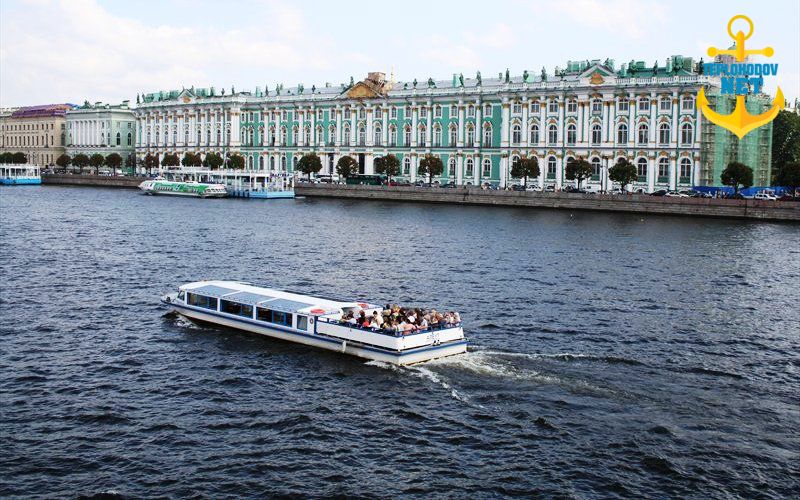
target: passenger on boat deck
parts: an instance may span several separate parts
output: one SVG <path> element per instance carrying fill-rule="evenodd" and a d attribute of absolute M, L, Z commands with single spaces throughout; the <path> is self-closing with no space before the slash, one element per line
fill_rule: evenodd
<path fill-rule="evenodd" d="M 372 317 L 373 328 L 378 328 L 378 329 L 382 328 L 384 321 L 383 317 L 376 311 L 374 311 Z"/>

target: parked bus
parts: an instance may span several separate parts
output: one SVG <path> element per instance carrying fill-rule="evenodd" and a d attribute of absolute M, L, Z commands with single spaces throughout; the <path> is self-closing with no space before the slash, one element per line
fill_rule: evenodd
<path fill-rule="evenodd" d="M 385 176 L 381 175 L 371 175 L 360 174 L 346 178 L 346 184 L 351 185 L 382 185 L 385 181 Z"/>

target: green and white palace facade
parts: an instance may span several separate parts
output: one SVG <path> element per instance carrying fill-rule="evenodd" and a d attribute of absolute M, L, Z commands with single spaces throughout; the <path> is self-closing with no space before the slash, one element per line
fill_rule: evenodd
<path fill-rule="evenodd" d="M 636 165 L 640 175 L 634 189 L 650 190 L 697 185 L 713 176 L 702 155 L 702 116 L 695 101 L 700 88 L 718 89 L 719 80 L 702 74 L 702 65 L 682 56 L 672 56 L 664 66 L 648 67 L 636 61 L 616 69 L 613 60 L 569 62 L 566 68 L 551 74 L 498 75 L 492 78 L 453 76 L 451 80 L 400 82 L 388 81 L 383 73 L 370 73 L 365 80 L 347 85 L 260 89 L 250 92 L 209 88 L 152 93 L 137 97 L 136 156 L 192 153 L 242 154 L 247 170 L 291 174 L 300 156 L 313 151 L 322 158 L 322 174 L 333 174 L 338 159 L 346 154 L 357 160 L 360 173 L 371 174 L 376 157 L 393 154 L 401 160 L 401 179 L 416 181 L 418 161 L 429 153 L 440 157 L 445 167 L 439 183 L 509 185 L 520 181 L 511 178 L 511 164 L 522 156 L 538 158 L 541 176 L 528 182 L 559 188 L 567 183 L 564 167 L 571 158 L 583 157 L 594 166 L 594 174 L 588 183 L 609 190 L 608 169 L 622 156 Z"/>

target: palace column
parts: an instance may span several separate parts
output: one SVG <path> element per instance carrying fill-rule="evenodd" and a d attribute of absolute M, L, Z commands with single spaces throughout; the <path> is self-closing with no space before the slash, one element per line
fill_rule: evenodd
<path fill-rule="evenodd" d="M 319 138 L 316 137 L 316 109 L 313 103 L 307 112 L 310 113 L 310 136 L 311 142 L 307 145 L 314 151 L 318 145 Z"/>
<path fill-rule="evenodd" d="M 432 145 L 432 134 L 433 132 L 432 128 L 433 112 L 433 108 L 432 101 L 429 100 L 426 104 L 427 109 L 426 114 L 427 119 L 426 126 L 426 147 L 431 149 Z"/>
<path fill-rule="evenodd" d="M 342 110 L 337 106 L 334 108 L 332 108 L 332 112 L 334 113 L 336 126 L 335 131 L 335 136 L 332 140 L 334 141 L 336 147 L 339 147 L 341 145 L 342 123 Z"/>
<path fill-rule="evenodd" d="M 676 176 L 676 158 L 674 155 L 670 155 L 669 164 L 669 190 L 676 190 L 677 181 Z"/>
<path fill-rule="evenodd" d="M 370 105 L 366 110 L 365 135 L 366 135 L 365 146 L 370 148 L 374 145 L 374 141 L 373 106 Z"/>
<path fill-rule="evenodd" d="M 463 100 L 459 99 L 458 104 L 458 108 L 457 143 L 457 148 L 462 148 L 465 144 L 465 129 L 466 125 L 465 120 L 465 115 L 464 104 Z M 471 147 L 472 145 L 467 146 Z"/>
<path fill-rule="evenodd" d="M 529 131 L 530 127 L 529 118 L 529 102 L 527 98 L 524 98 L 521 102 L 522 110 L 521 139 L 521 145 L 524 149 L 529 147 Z"/>
<path fill-rule="evenodd" d="M 652 193 L 655 187 L 656 173 L 655 155 L 651 152 L 647 159 L 648 164 L 647 175 L 647 189 L 648 193 Z"/>
<path fill-rule="evenodd" d="M 381 107 L 382 113 L 382 146 L 387 147 L 389 146 L 388 131 L 389 133 L 388 126 L 388 122 L 389 108 L 385 107 Z"/>
<path fill-rule="evenodd" d="M 463 185 L 463 156 L 459 152 L 456 156 L 456 185 Z"/>
<path fill-rule="evenodd" d="M 501 148 L 507 148 L 509 145 L 509 133 L 510 105 L 507 98 L 504 96 L 501 106 L 501 131 L 500 144 Z M 502 174 L 504 167 L 501 159 L 501 174 Z M 501 181 L 504 182 L 504 179 Z"/>
<path fill-rule="evenodd" d="M 418 130 L 417 132 L 418 122 L 418 109 L 416 103 L 412 102 L 411 107 L 412 111 L 411 138 L 411 148 L 415 148 L 417 146 Z M 412 157 L 412 180 L 414 175 L 414 160 Z"/>
<path fill-rule="evenodd" d="M 350 119 L 351 123 L 350 128 L 350 141 L 351 147 L 357 146 L 357 120 L 358 110 L 351 107 Z"/>

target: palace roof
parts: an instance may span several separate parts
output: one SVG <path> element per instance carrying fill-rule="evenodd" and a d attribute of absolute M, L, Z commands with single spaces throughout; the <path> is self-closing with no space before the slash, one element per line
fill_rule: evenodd
<path fill-rule="evenodd" d="M 68 110 L 74 109 L 75 105 L 69 104 L 49 104 L 47 105 L 43 105 L 22 107 L 13 112 L 11 116 L 13 118 L 29 118 L 55 116 L 64 116 Z"/>

